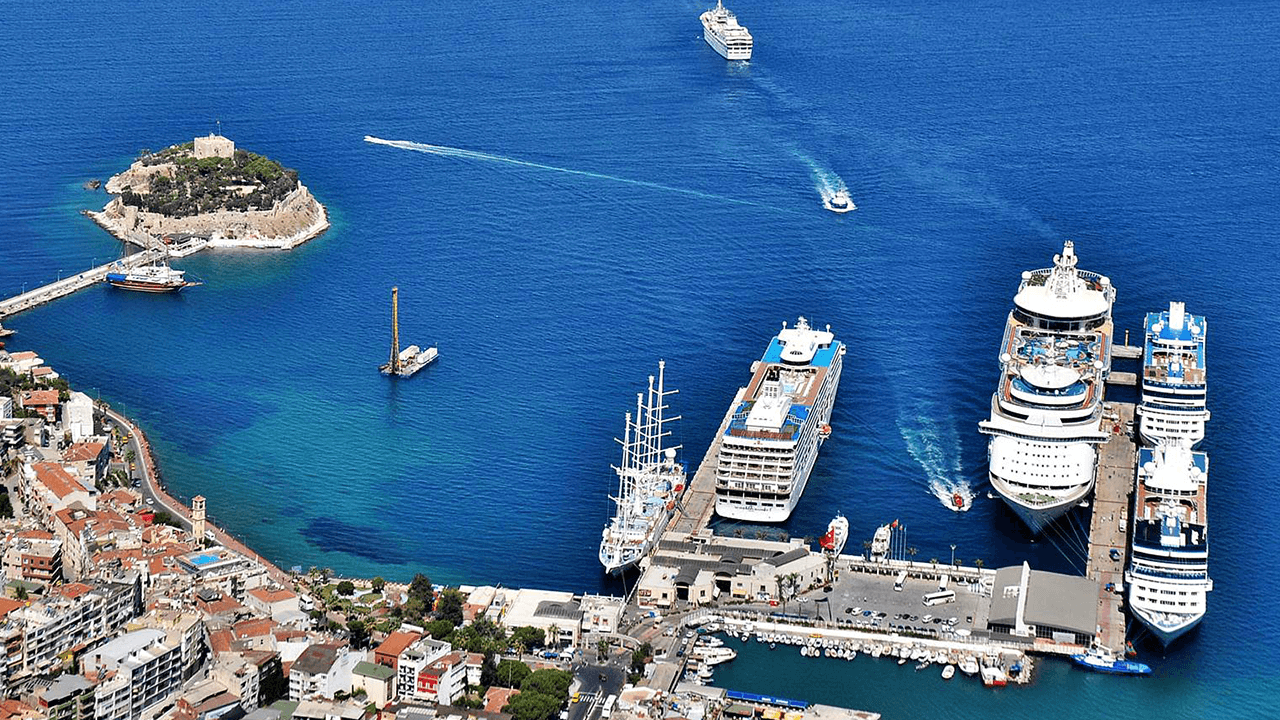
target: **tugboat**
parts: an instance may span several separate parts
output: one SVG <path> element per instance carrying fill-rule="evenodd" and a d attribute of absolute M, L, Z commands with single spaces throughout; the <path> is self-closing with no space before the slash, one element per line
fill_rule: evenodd
<path fill-rule="evenodd" d="M 1134 661 L 1117 659 L 1109 652 L 1097 647 L 1092 647 L 1085 653 L 1071 655 L 1073 662 L 1080 667 L 1098 672 L 1113 674 L 1134 675 L 1150 675 L 1152 671 L 1148 665 Z"/>
<path fill-rule="evenodd" d="M 824 197 L 823 202 L 824 208 L 830 211 L 843 214 L 856 209 L 856 205 L 852 202 L 847 189 L 841 189 L 829 197 Z"/>

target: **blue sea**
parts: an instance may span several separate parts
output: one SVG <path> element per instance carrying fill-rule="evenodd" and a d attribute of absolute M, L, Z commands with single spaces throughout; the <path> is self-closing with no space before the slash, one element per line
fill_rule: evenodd
<path fill-rule="evenodd" d="M 700 40 L 702 2 L 242 2 L 11 3 L 0 30 L 0 291 L 7 295 L 120 255 L 120 245 L 77 212 L 108 201 L 81 184 L 123 170 L 136 154 L 214 131 L 296 169 L 332 217 L 328 233 L 291 253 L 234 251 L 199 254 L 177 264 L 206 284 L 172 298 L 93 289 L 6 321 L 11 349 L 34 349 L 73 383 L 137 417 L 156 445 L 165 480 L 177 496 L 205 495 L 214 519 L 282 566 L 318 566 L 349 574 L 621 592 L 601 578 L 595 557 L 624 415 L 660 359 L 666 359 L 684 459 L 696 467 L 731 398 L 779 325 L 804 314 L 849 344 L 830 440 L 787 532 L 816 536 L 837 510 L 849 516 L 855 541 L 898 518 L 921 557 L 956 558 L 1078 572 L 1084 517 L 1035 543 L 985 487 L 985 438 L 976 432 L 994 385 L 999 335 L 1022 270 L 1048 266 L 1065 239 L 1075 240 L 1082 267 L 1109 275 L 1118 289 L 1116 325 L 1137 332 L 1144 314 L 1177 299 L 1210 319 L 1212 572 L 1217 586 L 1203 627 L 1168 652 L 1137 638 L 1156 677 L 1138 681 L 1090 675 L 1045 661 L 1034 686 L 991 693 L 860 660 L 849 665 L 744 653 L 720 683 L 884 712 L 886 718 L 1146 715 L 1173 718 L 1276 716 L 1280 685 L 1276 466 L 1276 366 L 1267 336 L 1277 289 L 1280 69 L 1275 50 L 1280 14 L 1269 2 L 832 2 L 735 0 L 731 7 L 757 38 L 751 63 L 726 64 Z M 409 381 L 390 382 L 375 371 L 389 349 L 389 288 L 399 286 L 402 339 L 440 347 L 441 359 Z M 930 489 L 970 485 L 978 495 L 971 513 L 951 513 Z M 843 217 L 821 210 L 821 188 L 846 185 L 859 209 Z M 365 135 L 443 147 L 421 153 L 362 141 Z"/>

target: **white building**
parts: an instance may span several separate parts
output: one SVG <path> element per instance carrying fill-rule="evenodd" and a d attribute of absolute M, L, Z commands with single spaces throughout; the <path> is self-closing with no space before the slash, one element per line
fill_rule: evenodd
<path fill-rule="evenodd" d="M 63 414 L 65 428 L 71 433 L 73 442 L 80 442 L 94 435 L 93 401 L 87 394 L 72 391 L 68 400 L 64 405 Z"/>
<path fill-rule="evenodd" d="M 193 141 L 193 154 L 198 159 L 214 157 L 230 158 L 234 156 L 235 149 L 234 142 L 223 136 L 211 133 L 205 137 L 196 137 Z"/>
<path fill-rule="evenodd" d="M 289 682 L 289 700 L 294 701 L 321 698 L 332 700 L 335 693 L 351 691 L 352 683 L 352 673 L 356 665 L 364 660 L 364 653 L 353 651 L 343 646 L 332 644 L 318 644 L 308 647 L 294 662 L 290 669 Z"/>
<path fill-rule="evenodd" d="M 397 695 L 403 699 L 417 697 L 420 676 L 430 664 L 451 652 L 451 645 L 447 642 L 426 637 L 418 640 L 402 651 L 396 663 L 397 675 Z"/>
<path fill-rule="evenodd" d="M 509 628 L 529 626 L 545 630 L 547 644 L 555 643 L 572 647 L 577 645 L 582 623 L 582 608 L 572 593 L 553 591 L 522 589 L 508 596 L 508 603 L 502 617 L 503 624 Z"/>
<path fill-rule="evenodd" d="M 100 681 L 94 692 L 95 704 L 94 720 L 135 720 L 165 701 L 172 701 L 172 697 L 182 686 L 182 655 L 181 642 L 172 642 L 165 631 L 147 628 L 128 633 L 105 644 L 86 654 L 82 659 L 82 672 L 88 679 Z"/>

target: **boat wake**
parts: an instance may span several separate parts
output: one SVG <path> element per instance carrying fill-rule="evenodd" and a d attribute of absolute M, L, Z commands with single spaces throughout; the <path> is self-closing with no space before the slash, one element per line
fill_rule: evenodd
<path fill-rule="evenodd" d="M 365 142 L 418 152 L 446 157 L 499 163 L 621 183 L 668 192 L 677 193 L 704 199 L 757 207 L 779 212 L 794 212 L 792 211 L 758 202 L 647 181 L 588 171 L 542 164 L 505 156 L 446 146 L 398 140 L 388 140 L 366 135 Z"/>
<path fill-rule="evenodd" d="M 975 494 L 969 482 L 964 478 L 960 460 L 960 441 L 953 428 L 944 429 L 928 414 L 922 413 L 913 419 L 902 415 L 897 424 L 901 435 L 906 443 L 908 452 L 924 471 L 924 483 L 928 491 L 946 507 L 956 512 L 967 512 L 972 506 Z"/>
<path fill-rule="evenodd" d="M 824 203 L 829 202 L 838 192 L 848 192 L 848 187 L 840 176 L 833 171 L 823 166 L 811 157 L 800 151 L 793 151 L 796 157 L 808 167 L 815 189 L 820 195 Z"/>

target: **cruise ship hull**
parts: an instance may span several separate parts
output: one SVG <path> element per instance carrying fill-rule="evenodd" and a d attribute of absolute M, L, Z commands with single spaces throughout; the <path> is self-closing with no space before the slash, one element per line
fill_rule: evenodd
<path fill-rule="evenodd" d="M 745 49 L 735 48 L 731 48 L 728 46 L 708 28 L 704 30 L 704 39 L 708 45 L 726 60 L 741 60 L 745 61 L 750 60 L 752 52 L 750 48 Z"/>
<path fill-rule="evenodd" d="M 1156 621 L 1151 612 L 1140 608 L 1133 608 L 1133 615 L 1161 642 L 1162 646 L 1167 647 L 1176 640 L 1196 627 L 1204 617 L 1203 613 L 1186 616 L 1182 622 L 1175 624 L 1162 624 Z"/>
<path fill-rule="evenodd" d="M 990 482 L 997 493 L 1006 504 L 1023 522 L 1034 536 L 1040 535 L 1045 528 L 1059 518 L 1065 515 L 1087 497 L 1094 487 L 1092 482 L 1052 503 L 1043 505 L 1032 505 L 1021 500 L 1012 489 L 997 476 L 989 474 Z"/>

